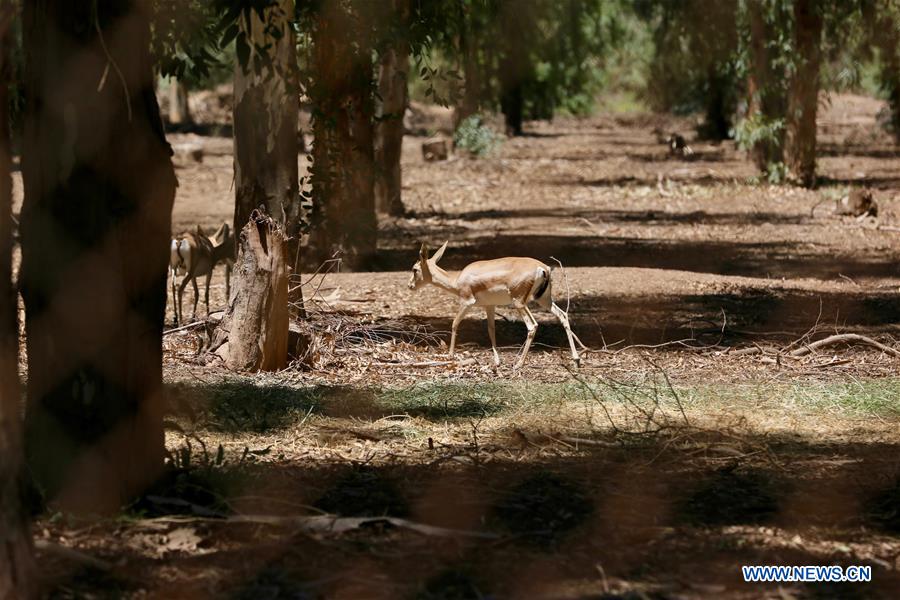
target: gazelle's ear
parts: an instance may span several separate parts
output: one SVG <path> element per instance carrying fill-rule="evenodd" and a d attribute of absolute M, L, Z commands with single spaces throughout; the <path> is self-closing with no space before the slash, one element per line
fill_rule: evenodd
<path fill-rule="evenodd" d="M 448 241 L 446 241 L 435 253 L 431 258 L 431 261 L 436 264 L 442 257 L 448 245 Z"/>
<path fill-rule="evenodd" d="M 421 262 L 427 261 L 428 255 L 428 251 L 427 246 L 425 242 L 422 242 L 421 247 L 420 245 L 419 257 Z"/>

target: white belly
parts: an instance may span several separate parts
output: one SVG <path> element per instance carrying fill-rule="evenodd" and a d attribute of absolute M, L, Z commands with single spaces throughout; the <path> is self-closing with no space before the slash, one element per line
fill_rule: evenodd
<path fill-rule="evenodd" d="M 479 306 L 504 306 L 512 304 L 513 301 L 508 289 L 498 289 L 486 290 L 475 295 L 476 305 Z"/>

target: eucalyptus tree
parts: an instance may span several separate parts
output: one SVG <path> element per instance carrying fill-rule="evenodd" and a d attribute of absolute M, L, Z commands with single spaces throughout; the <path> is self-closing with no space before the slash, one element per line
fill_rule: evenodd
<path fill-rule="evenodd" d="M 652 30 L 653 52 L 648 74 L 646 95 L 652 107 L 658 110 L 682 112 L 702 110 L 706 118 L 698 132 L 704 137 L 721 140 L 729 136 L 742 86 L 737 73 L 735 58 L 738 46 L 738 4 L 734 2 L 709 2 L 705 0 L 672 1 L 668 0 L 639 0 L 634 6 L 636 13 L 646 26 Z"/>
<path fill-rule="evenodd" d="M 499 110 L 503 113 L 507 131 L 511 135 L 521 134 L 523 119 L 550 119 L 559 108 L 575 113 L 589 113 L 601 82 L 603 53 L 608 46 L 622 37 L 621 17 L 624 3 L 595 0 L 460 0 L 454 10 L 448 10 L 447 26 L 436 33 L 441 49 L 458 63 L 463 74 L 463 93 L 459 95 L 456 114 L 457 123 L 478 110 Z"/>

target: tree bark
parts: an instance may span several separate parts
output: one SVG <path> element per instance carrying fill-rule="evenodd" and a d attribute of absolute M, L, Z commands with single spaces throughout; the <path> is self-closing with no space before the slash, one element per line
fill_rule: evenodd
<path fill-rule="evenodd" d="M 402 39 L 394 42 L 381 56 L 379 78 L 379 94 L 381 98 L 381 110 L 380 119 L 376 127 L 375 158 L 378 174 L 375 190 L 376 211 L 393 216 L 403 216 L 405 212 L 401 194 L 402 180 L 401 159 L 404 130 L 403 118 L 408 102 L 409 45 Z M 408 18 L 408 0 L 395 0 L 395 17 L 405 22 Z"/>
<path fill-rule="evenodd" d="M 165 450 L 163 432 L 162 339 L 172 208 L 177 184 L 154 90 L 149 47 L 149 25 L 144 3 L 134 0 L 82 3 L 61 0 L 28 0 L 23 9 L 26 103 L 23 154 L 24 201 L 20 224 L 22 259 L 20 282 L 26 313 L 28 376 L 25 444 L 30 471 L 45 497 L 68 510 L 98 512 L 114 510 L 153 481 L 162 471 Z"/>
<path fill-rule="evenodd" d="M 477 113 L 479 109 L 481 94 L 481 74 L 478 61 L 478 46 L 473 23 L 463 15 L 463 27 L 459 37 L 460 52 L 462 57 L 464 86 L 461 102 L 456 108 L 454 114 L 454 126 L 458 127 L 465 119 Z"/>
<path fill-rule="evenodd" d="M 784 117 L 785 109 L 785 99 L 777 86 L 776 75 L 773 71 L 766 45 L 769 34 L 763 13 L 762 0 L 751 0 L 747 3 L 750 23 L 750 45 L 751 65 L 748 81 L 748 118 L 758 114 L 770 122 Z M 784 161 L 783 144 L 783 132 L 779 131 L 774 139 L 762 140 L 756 143 L 750 151 L 751 158 L 761 172 L 767 172 L 771 165 L 780 163 Z"/>
<path fill-rule="evenodd" d="M 343 267 L 350 270 L 364 270 L 370 267 L 374 259 L 377 239 L 377 226 L 375 206 L 373 71 L 371 46 L 354 25 L 356 17 L 340 3 L 327 3 L 317 17 L 313 32 L 313 54 L 315 86 L 310 91 L 315 110 L 312 178 L 313 190 L 314 221 L 309 244 L 320 261 L 336 256 L 341 258 Z"/>
<path fill-rule="evenodd" d="M 258 216 L 255 211 L 260 210 L 277 223 L 280 237 L 284 237 L 284 248 L 279 240 L 277 251 L 265 245 L 267 269 L 274 273 L 299 272 L 301 220 L 297 155 L 299 149 L 297 132 L 299 108 L 295 38 L 290 22 L 294 5 L 293 0 L 282 0 L 264 12 L 262 18 L 252 10 L 248 19 L 240 17 L 240 32 L 251 49 L 247 65 L 235 64 L 234 104 L 235 199 L 234 230 L 242 233 Z M 238 249 L 235 287 L 218 335 L 227 335 L 229 352 L 225 362 L 234 369 L 271 370 L 284 368 L 287 364 L 285 354 L 269 348 L 257 348 L 256 354 L 250 350 L 262 339 L 286 339 L 288 331 L 288 303 L 293 299 L 302 308 L 301 288 L 296 284 L 292 298 L 265 292 L 266 282 L 259 277 L 259 257 L 243 255 L 258 249 L 245 243 L 242 234 Z M 240 327 L 228 325 L 242 315 Z M 266 56 L 257 56 L 258 48 L 265 48 Z M 254 310 L 258 314 L 253 318 L 247 318 Z M 273 36 L 273 28 L 281 32 Z"/>
<path fill-rule="evenodd" d="M 288 305 L 287 245 L 283 230 L 279 224 L 258 209 L 251 214 L 247 223 L 241 231 L 234 289 L 230 303 L 213 343 L 228 368 L 239 371 L 275 371 L 287 367 L 289 322 Z"/>
<path fill-rule="evenodd" d="M 803 186 L 810 187 L 815 184 L 816 158 L 816 118 L 818 102 L 819 76 L 821 57 L 821 41 L 823 22 L 816 0 L 794 0 L 794 35 L 796 50 L 797 64 L 790 84 L 785 136 L 785 157 L 790 176 Z"/>
<path fill-rule="evenodd" d="M 11 81 L 10 46 L 9 27 L 14 14 L 12 8 L 8 6 L 0 12 L 0 600 L 12 600 L 29 597 L 33 594 L 35 572 L 32 555 L 31 537 L 23 499 L 23 485 L 22 444 L 18 355 L 19 338 L 17 297 L 12 282 L 12 188 L 10 176 L 10 140 L 8 122 L 8 86 Z"/>
<path fill-rule="evenodd" d="M 169 83 L 169 106 L 168 119 L 170 124 L 175 125 L 191 125 L 193 121 L 188 102 L 188 91 L 186 85 L 180 80 L 171 76 Z"/>
<path fill-rule="evenodd" d="M 234 231 L 241 232 L 255 209 L 261 207 L 283 227 L 286 235 L 293 238 L 299 238 L 301 208 L 298 195 L 299 189 L 297 132 L 299 105 L 296 82 L 296 62 L 295 37 L 289 19 L 293 14 L 293 0 L 279 0 L 277 6 L 265 11 L 266 19 L 282 32 L 278 39 L 264 31 L 265 24 L 255 12 L 251 12 L 251 31 L 246 30 L 246 19 L 240 18 L 241 35 L 246 35 L 248 44 L 273 47 L 268 56 L 273 68 L 254 69 L 255 50 L 251 51 L 247 71 L 238 63 L 235 69 L 234 104 L 235 201 Z"/>

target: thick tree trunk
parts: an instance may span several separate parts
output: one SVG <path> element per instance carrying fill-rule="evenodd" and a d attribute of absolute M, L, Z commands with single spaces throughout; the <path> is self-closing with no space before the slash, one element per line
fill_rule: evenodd
<path fill-rule="evenodd" d="M 234 289 L 230 303 L 213 343 L 228 368 L 239 371 L 275 371 L 287 367 L 289 322 L 288 307 L 288 294 L 287 245 L 283 230 L 279 224 L 259 210 L 252 212 L 240 235 L 238 258 L 235 268 L 236 275 Z"/>
<path fill-rule="evenodd" d="M 28 376 L 26 423 L 26 451 L 31 473 L 46 496 L 69 510 L 99 512 L 115 509 L 161 474 L 165 450 L 163 434 L 162 339 L 172 209 L 176 180 L 154 92 L 149 47 L 149 26 L 143 3 L 136 0 L 108 1 L 99 5 L 58 0 L 30 0 L 24 3 L 23 24 L 26 65 L 26 104 L 23 156 L 24 203 L 21 214 L 21 290 L 26 309 Z"/>
<path fill-rule="evenodd" d="M 381 98 L 381 115 L 376 130 L 375 157 L 378 173 L 375 190 L 376 208 L 379 213 L 394 216 L 401 216 L 405 213 L 401 193 L 402 176 L 401 163 L 402 146 L 404 133 L 403 118 L 408 102 L 408 92 L 407 88 L 409 61 L 409 46 L 401 41 L 385 51 L 381 58 L 379 78 L 379 94 Z"/>
<path fill-rule="evenodd" d="M 284 261 L 279 265 L 270 265 L 271 272 L 287 273 L 290 267 L 299 274 L 300 206 L 297 156 L 298 152 L 297 130 L 299 106 L 296 84 L 297 73 L 295 39 L 289 20 L 293 12 L 293 0 L 280 0 L 277 6 L 266 10 L 263 21 L 255 12 L 251 13 L 249 27 L 246 18 L 240 18 L 241 33 L 252 50 L 247 65 L 237 64 L 235 68 L 234 150 L 235 156 L 235 196 L 234 231 L 244 231 L 255 210 L 260 208 L 278 224 L 282 235 L 287 236 L 286 246 L 267 255 L 267 261 Z M 258 262 L 256 258 L 242 256 L 245 251 L 254 249 L 242 242 L 238 246 L 237 265 L 235 285 L 223 325 L 235 319 L 235 311 L 254 309 L 243 305 L 248 302 L 269 300 L 255 306 L 260 318 L 248 319 L 239 327 L 227 329 L 232 356 L 225 360 L 232 368 L 269 370 L 284 368 L 287 360 L 280 353 L 262 349 L 264 356 L 247 359 L 242 352 L 264 337 L 271 339 L 287 336 L 288 322 L 280 316 L 287 313 L 289 297 L 260 295 L 258 274 L 252 266 Z M 267 48 L 268 55 L 261 62 L 273 67 L 261 69 L 255 66 L 257 48 Z M 293 299 L 302 306 L 300 287 L 295 285 Z M 280 34 L 274 37 L 266 26 L 279 28 Z M 283 327 L 283 332 L 276 335 L 272 327 Z"/>
<path fill-rule="evenodd" d="M 296 70 L 295 37 L 288 19 L 293 13 L 293 0 L 279 0 L 277 25 L 282 33 L 277 39 L 263 31 L 265 25 L 253 11 L 251 20 L 252 31 L 246 31 L 246 20 L 241 17 L 241 35 L 247 35 L 249 45 L 272 46 L 269 57 L 275 70 L 264 69 L 258 73 L 253 67 L 255 51 L 251 53 L 246 72 L 240 64 L 236 65 L 234 92 L 235 205 L 234 226 L 236 232 L 241 231 L 248 222 L 251 213 L 260 206 L 283 227 L 286 235 L 292 237 L 299 237 L 301 208 L 298 196 L 297 132 L 299 100 L 296 88 Z"/>
<path fill-rule="evenodd" d="M 193 119 L 189 109 L 187 88 L 183 82 L 175 77 L 171 77 L 169 83 L 169 104 L 168 119 L 170 124 L 175 125 L 189 125 L 193 123 Z"/>
<path fill-rule="evenodd" d="M 785 138 L 785 153 L 786 163 L 791 177 L 804 186 L 809 187 L 815 185 L 816 157 L 816 118 L 818 102 L 819 76 L 821 57 L 821 39 L 823 23 L 816 0 L 794 0 L 794 35 L 797 59 L 797 65 L 790 83 Z"/>
<path fill-rule="evenodd" d="M 768 121 L 783 118 L 785 109 L 785 100 L 777 87 L 776 76 L 772 69 L 769 55 L 766 45 L 769 33 L 763 14 L 762 0 L 751 0 L 747 3 L 750 25 L 750 44 L 751 66 L 748 81 L 748 117 L 761 116 Z M 750 152 L 752 158 L 760 172 L 767 172 L 770 166 L 783 162 L 783 132 L 779 131 L 774 139 L 761 140 L 754 145 Z"/>
<path fill-rule="evenodd" d="M 370 49 L 358 37 L 352 24 L 356 17 L 345 12 L 339 3 L 326 4 L 318 18 L 313 32 L 315 87 L 310 91 L 315 109 L 312 180 L 313 186 L 314 222 L 309 243 L 319 261 L 336 256 L 341 258 L 343 267 L 350 270 L 363 270 L 369 268 L 374 259 L 377 239 L 377 225 L 375 207 L 374 137 L 372 87 L 373 62 Z"/>
<path fill-rule="evenodd" d="M 34 567 L 31 549 L 31 538 L 26 516 L 22 491 L 23 479 L 20 392 L 18 369 L 18 315 L 17 298 L 12 281 L 12 189 L 10 175 L 10 143 L 8 123 L 8 85 L 11 79 L 8 29 L 14 14 L 10 6 L 0 12 L 0 600 L 13 600 L 30 597 L 34 589 Z"/>

